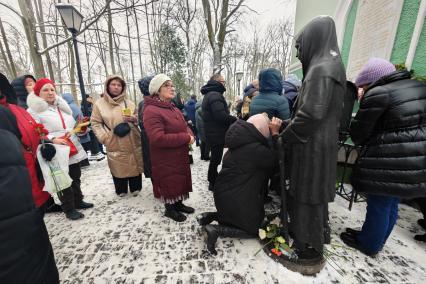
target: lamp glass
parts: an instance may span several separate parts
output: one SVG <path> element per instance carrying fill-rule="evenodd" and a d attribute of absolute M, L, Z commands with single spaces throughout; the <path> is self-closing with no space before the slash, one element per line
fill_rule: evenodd
<path fill-rule="evenodd" d="M 243 76 L 243 72 L 236 72 L 236 77 L 239 82 L 241 80 Z"/>
<path fill-rule="evenodd" d="M 67 28 L 76 32 L 80 30 L 83 17 L 81 13 L 73 6 L 68 4 L 57 4 L 56 7 L 58 10 Z"/>

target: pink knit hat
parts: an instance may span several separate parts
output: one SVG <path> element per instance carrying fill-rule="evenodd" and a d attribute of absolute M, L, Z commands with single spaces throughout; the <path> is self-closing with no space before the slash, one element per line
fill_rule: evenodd
<path fill-rule="evenodd" d="M 260 133 L 266 138 L 270 137 L 269 122 L 270 122 L 268 117 L 265 112 L 260 114 L 257 114 L 250 117 L 247 121 L 249 123 L 253 124 Z"/>
<path fill-rule="evenodd" d="M 372 57 L 368 61 L 363 67 L 361 71 L 355 81 L 356 86 L 359 87 L 369 85 L 374 82 L 378 80 L 382 77 L 390 74 L 396 71 L 395 66 L 390 62 L 384 59 Z"/>

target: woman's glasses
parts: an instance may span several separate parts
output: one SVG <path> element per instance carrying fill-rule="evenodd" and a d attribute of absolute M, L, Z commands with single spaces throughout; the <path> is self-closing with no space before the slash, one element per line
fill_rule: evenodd
<path fill-rule="evenodd" d="M 166 83 L 162 85 L 162 87 L 173 88 L 174 88 L 174 85 L 171 83 Z"/>

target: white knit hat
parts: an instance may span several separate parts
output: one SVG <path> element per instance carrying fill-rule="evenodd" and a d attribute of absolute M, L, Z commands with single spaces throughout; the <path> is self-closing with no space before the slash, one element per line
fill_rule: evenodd
<path fill-rule="evenodd" d="M 153 95 L 158 92 L 162 85 L 167 81 L 171 81 L 170 77 L 164 74 L 159 74 L 155 76 L 154 76 L 151 81 L 149 85 L 149 91 L 150 95 Z"/>

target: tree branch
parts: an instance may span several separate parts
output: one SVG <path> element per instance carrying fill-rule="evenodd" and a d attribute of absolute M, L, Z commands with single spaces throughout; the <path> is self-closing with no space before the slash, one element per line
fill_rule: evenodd
<path fill-rule="evenodd" d="M 107 11 L 108 6 L 112 0 L 107 0 L 106 4 L 105 5 L 99 13 L 90 23 L 86 24 L 84 28 L 80 30 L 77 34 L 77 36 L 81 34 L 85 31 L 92 25 L 97 22 L 102 15 Z M 71 40 L 72 39 L 72 35 L 64 40 L 45 48 L 45 49 L 36 51 L 40 54 L 43 54 L 49 51 L 49 50 L 61 45 Z"/>

